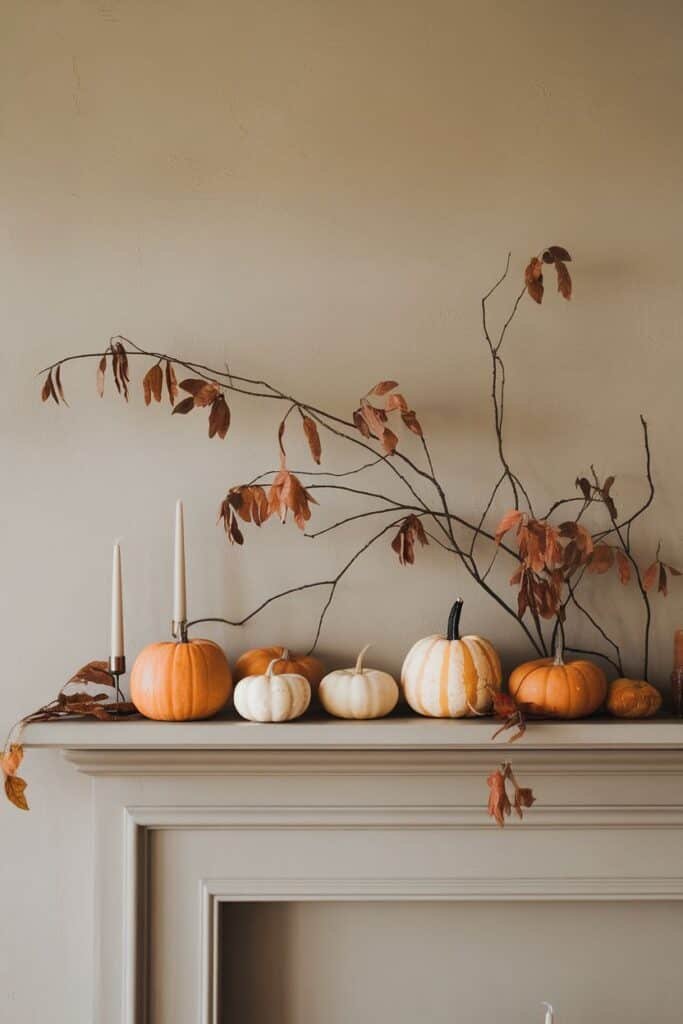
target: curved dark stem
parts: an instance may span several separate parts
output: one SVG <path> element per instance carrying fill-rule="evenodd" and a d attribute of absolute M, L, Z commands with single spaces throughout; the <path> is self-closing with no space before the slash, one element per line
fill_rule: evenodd
<path fill-rule="evenodd" d="M 606 654 L 602 652 L 579 648 L 567 645 L 564 649 L 575 654 L 584 655 L 588 657 L 596 657 L 604 660 L 611 666 L 621 675 L 623 674 L 623 670 L 621 666 Z"/>

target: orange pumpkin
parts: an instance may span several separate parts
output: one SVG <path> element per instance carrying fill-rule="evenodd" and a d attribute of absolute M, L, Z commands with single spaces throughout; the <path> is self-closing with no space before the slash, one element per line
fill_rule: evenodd
<path fill-rule="evenodd" d="M 272 661 L 276 660 L 275 671 L 279 674 L 296 674 L 304 676 L 309 682 L 312 692 L 316 693 L 320 682 L 325 672 L 324 666 L 320 660 L 309 655 L 299 655 L 289 651 L 285 646 L 272 646 L 270 647 L 248 650 L 238 658 L 235 664 L 235 682 L 239 682 L 243 678 L 254 675 L 265 675 L 269 665 Z"/>
<path fill-rule="evenodd" d="M 194 639 L 186 642 L 164 642 L 152 644 L 144 648 L 135 660 L 130 677 L 131 698 L 140 713 L 148 718 L 167 721 L 182 721 L 212 717 L 225 705 L 232 693 L 233 688 L 231 670 L 222 650 L 215 642 L 205 639 Z"/>
<path fill-rule="evenodd" d="M 565 663 L 561 646 L 557 651 L 555 658 L 545 658 L 524 663 L 511 673 L 509 681 L 509 691 L 514 700 L 531 714 L 562 719 L 573 719 L 591 715 L 603 704 L 607 693 L 607 680 L 604 672 L 598 665 L 586 660 L 570 660 Z"/>
<path fill-rule="evenodd" d="M 610 684 L 606 707 L 615 717 L 635 719 L 646 718 L 655 715 L 662 705 L 662 695 L 655 687 L 645 681 L 618 678 Z"/>

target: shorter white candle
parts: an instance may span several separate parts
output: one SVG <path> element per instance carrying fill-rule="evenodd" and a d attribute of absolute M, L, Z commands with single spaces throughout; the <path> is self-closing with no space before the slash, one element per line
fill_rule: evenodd
<path fill-rule="evenodd" d="M 111 613 L 111 658 L 119 658 L 124 656 L 124 636 L 121 556 L 120 545 L 115 543 L 113 550 Z"/>
<path fill-rule="evenodd" d="M 182 500 L 178 500 L 176 504 L 175 537 L 174 564 L 174 594 L 173 619 L 175 623 L 185 622 L 187 618 L 186 587 L 185 548 L 184 539 L 184 517 Z"/>
<path fill-rule="evenodd" d="M 552 1005 L 546 1002 L 541 1003 L 546 1009 L 545 1019 L 544 1024 L 554 1024 L 554 1013 Z"/>

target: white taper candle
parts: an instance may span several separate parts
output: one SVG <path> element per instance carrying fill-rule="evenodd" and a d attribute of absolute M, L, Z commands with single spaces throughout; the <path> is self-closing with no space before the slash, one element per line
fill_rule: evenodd
<path fill-rule="evenodd" d="M 552 1005 L 546 1002 L 541 1003 L 546 1009 L 544 1024 L 554 1024 L 554 1013 Z"/>
<path fill-rule="evenodd" d="M 174 574 L 174 591 L 173 622 L 178 623 L 187 621 L 186 583 L 183 504 L 180 499 L 176 504 L 175 539 Z"/>
<path fill-rule="evenodd" d="M 115 542 L 113 550 L 111 605 L 111 658 L 124 657 L 123 595 L 122 588 L 121 553 L 119 544 Z"/>

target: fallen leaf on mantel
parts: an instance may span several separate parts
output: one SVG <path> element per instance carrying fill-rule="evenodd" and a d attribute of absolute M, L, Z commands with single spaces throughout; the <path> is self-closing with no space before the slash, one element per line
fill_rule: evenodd
<path fill-rule="evenodd" d="M 108 662 L 95 660 L 88 663 L 82 667 L 69 679 L 68 683 L 82 682 L 113 687 L 114 681 L 108 669 Z"/>

